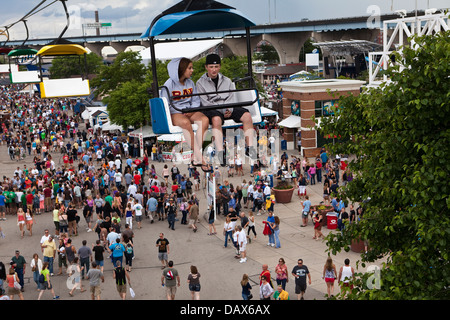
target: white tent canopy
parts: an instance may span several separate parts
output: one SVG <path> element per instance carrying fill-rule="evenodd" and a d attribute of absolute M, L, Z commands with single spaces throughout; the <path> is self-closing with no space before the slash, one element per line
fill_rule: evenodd
<path fill-rule="evenodd" d="M 261 107 L 260 110 L 261 110 L 261 114 L 263 117 L 266 116 L 273 116 L 278 115 L 278 112 L 275 111 L 271 109 L 265 107 Z"/>
<path fill-rule="evenodd" d="M 222 43 L 222 39 L 217 39 L 215 40 L 189 41 L 176 42 L 158 43 L 155 46 L 155 54 L 157 59 L 162 61 L 169 60 L 182 56 L 191 59 Z M 144 64 L 148 65 L 151 59 L 150 48 L 146 48 L 140 52 L 141 57 Z"/>
<path fill-rule="evenodd" d="M 96 124 L 94 127 L 95 130 L 100 127 L 102 130 L 103 131 L 114 131 L 116 130 L 123 131 L 123 127 L 119 125 L 113 124 L 108 121 L 109 122 L 104 123 L 100 126 L 99 124 Z"/>
<path fill-rule="evenodd" d="M 173 142 L 180 141 L 184 141 L 184 135 L 181 133 L 177 134 L 166 134 L 158 136 L 157 140 L 160 141 L 175 141 Z"/>
<path fill-rule="evenodd" d="M 133 137 L 140 137 L 141 133 L 144 139 L 156 136 L 156 135 L 153 131 L 152 127 L 150 126 L 145 126 L 141 128 L 140 128 L 128 133 L 128 136 Z"/>
<path fill-rule="evenodd" d="M 284 119 L 277 124 L 280 126 L 290 128 L 300 128 L 301 126 L 301 118 L 298 116 L 292 115 L 285 119 Z"/>

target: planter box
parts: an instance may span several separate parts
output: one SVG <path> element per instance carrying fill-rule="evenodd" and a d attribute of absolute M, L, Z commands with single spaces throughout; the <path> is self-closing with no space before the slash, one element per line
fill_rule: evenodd
<path fill-rule="evenodd" d="M 273 188 L 272 190 L 273 190 L 275 195 L 276 203 L 287 203 L 291 202 L 292 197 L 294 189 L 295 188 L 287 189 L 277 189 Z"/>

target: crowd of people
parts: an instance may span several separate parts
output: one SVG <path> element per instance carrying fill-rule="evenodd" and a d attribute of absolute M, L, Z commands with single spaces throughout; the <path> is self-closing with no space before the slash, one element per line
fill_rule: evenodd
<path fill-rule="evenodd" d="M 156 145 L 149 147 L 150 157 L 145 153 L 142 159 L 136 156 L 134 144 L 115 136 L 94 130 L 83 123 L 79 115 L 72 112 L 75 101 L 68 99 L 41 100 L 38 96 L 24 93 L 18 85 L 0 87 L 0 103 L 3 109 L 8 111 L 9 118 L 2 121 L 1 140 L 16 168 L 10 177 L 4 175 L 0 191 L 0 220 L 16 219 L 21 239 L 33 235 L 33 226 L 38 216 L 50 213 L 54 226 L 47 229 L 40 242 L 41 253 L 33 255 L 30 265 L 40 298 L 47 289 L 58 300 L 51 283 L 51 276 L 62 274 L 63 265 L 74 282 L 69 292 L 72 297 L 76 289 L 85 290 L 81 280 L 89 279 L 92 299 L 100 299 L 100 284 L 104 279 L 103 268 L 106 254 L 112 260 L 113 274 L 120 297 L 125 300 L 134 258 L 135 230 L 142 228 L 142 221 L 148 220 L 150 224 L 166 221 L 168 228 L 175 231 L 176 221 L 197 233 L 200 216 L 199 201 L 196 192 L 200 191 L 201 179 L 207 180 L 194 160 L 184 173 L 177 164 L 167 163 L 160 173 L 156 171 L 153 161 L 161 161 L 161 146 Z M 275 182 L 289 180 L 296 186 L 300 197 L 306 197 L 306 184 L 324 183 L 324 200 L 335 206 L 338 213 L 346 208 L 333 195 L 338 185 L 340 162 L 329 160 L 324 150 L 313 164 L 296 157 L 270 155 L 262 160 L 253 158 L 247 149 L 250 160 L 250 178 L 235 186 L 227 180 L 235 174 L 245 176 L 241 159 L 233 153 L 226 163 L 228 178 L 218 167 L 206 170 L 217 182 L 216 207 L 209 206 L 208 215 L 209 235 L 217 235 L 217 216 L 224 216 L 224 247 L 228 247 L 229 238 L 236 251 L 235 256 L 241 264 L 247 262 L 247 244 L 256 239 L 255 216 L 265 215 L 263 235 L 268 237 L 268 246 L 280 248 L 280 217 L 274 214 L 276 203 L 272 188 Z M 0 264 L 0 281 L 7 283 L 8 295 L 11 299 L 16 295 L 23 299 L 26 260 L 17 249 L 8 269 Z M 168 299 L 174 298 L 174 283 L 179 283 L 172 261 L 167 259 L 168 239 L 162 249 L 159 240 L 157 244 L 163 271 L 162 281 L 166 286 Z M 79 226 L 82 218 L 86 224 L 86 232 L 97 232 L 97 240 L 89 247 L 84 239 L 77 250 L 72 242 L 80 233 Z M 193 299 L 198 299 L 200 289 L 198 269 L 192 265 L 189 277 L 189 286 Z M 266 275 L 261 280 L 261 298 L 266 298 L 270 292 L 265 284 L 271 281 Z M 285 298 L 285 281 L 281 281 L 283 288 L 275 297 Z M 213 150 L 222 158 L 227 147 L 225 142 L 222 150 Z M 33 157 L 32 165 L 27 167 L 25 157 Z M 344 181 L 351 181 L 351 175 L 345 170 Z M 293 270 L 292 274 L 303 277 L 303 272 Z M 53 272 L 56 262 L 60 271 Z"/>

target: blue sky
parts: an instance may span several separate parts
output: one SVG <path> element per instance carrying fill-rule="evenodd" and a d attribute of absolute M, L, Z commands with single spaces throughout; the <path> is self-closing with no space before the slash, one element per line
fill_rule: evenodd
<path fill-rule="evenodd" d="M 234 7 L 257 24 L 275 23 L 299 21 L 305 17 L 311 20 L 361 16 L 367 16 L 371 15 L 370 9 L 377 5 L 381 13 L 390 13 L 394 10 L 403 9 L 410 11 L 415 9 L 416 0 L 312 0 L 218 0 L 223 3 Z M 71 12 L 72 24 L 70 29 L 66 32 L 65 36 L 82 36 L 81 24 L 94 22 L 94 11 L 99 10 L 100 22 L 108 22 L 112 23 L 112 28 L 102 31 L 102 34 L 125 33 L 139 33 L 145 30 L 156 15 L 180 1 L 179 0 L 68 0 L 67 4 Z M 62 5 L 58 2 L 47 8 L 38 14 L 28 19 L 30 38 L 57 37 L 65 25 L 65 19 Z M 0 10 L 0 26 L 8 25 L 21 18 L 42 0 L 15 0 L 10 2 Z M 418 9 L 435 8 L 450 8 L 450 0 L 417 0 Z M 23 25 L 18 24 L 10 29 L 11 39 L 23 39 L 25 35 Z M 94 34 L 95 30 L 88 30 L 85 34 Z M 54 0 L 48 0 L 44 5 L 51 3 Z M 0 41 L 4 41 L 4 37 L 0 37 Z"/>

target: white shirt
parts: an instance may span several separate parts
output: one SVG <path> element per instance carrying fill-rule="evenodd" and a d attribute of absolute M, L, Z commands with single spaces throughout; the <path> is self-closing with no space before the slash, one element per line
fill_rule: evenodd
<path fill-rule="evenodd" d="M 244 231 L 243 230 L 239 232 L 238 233 L 238 243 L 239 245 L 243 245 L 247 244 L 247 237 Z"/>
<path fill-rule="evenodd" d="M 135 185 L 133 184 L 131 184 L 128 189 L 127 192 L 129 195 L 133 195 L 133 196 L 137 193 L 137 189 Z"/>
<path fill-rule="evenodd" d="M 247 191 L 248 196 L 253 195 L 253 185 L 249 185 Z"/>
<path fill-rule="evenodd" d="M 47 235 L 43 235 L 41 238 L 40 243 L 41 245 L 46 241 L 49 239 L 50 235 L 46 236 Z"/>
<path fill-rule="evenodd" d="M 116 172 L 114 176 L 115 177 L 115 181 L 117 182 L 121 182 L 122 180 L 122 174 L 120 172 Z"/>
<path fill-rule="evenodd" d="M 143 209 L 142 205 L 138 203 L 139 204 L 137 204 L 133 206 L 133 210 L 135 211 L 135 215 L 137 216 L 141 216 L 142 214 L 142 209 Z"/>

